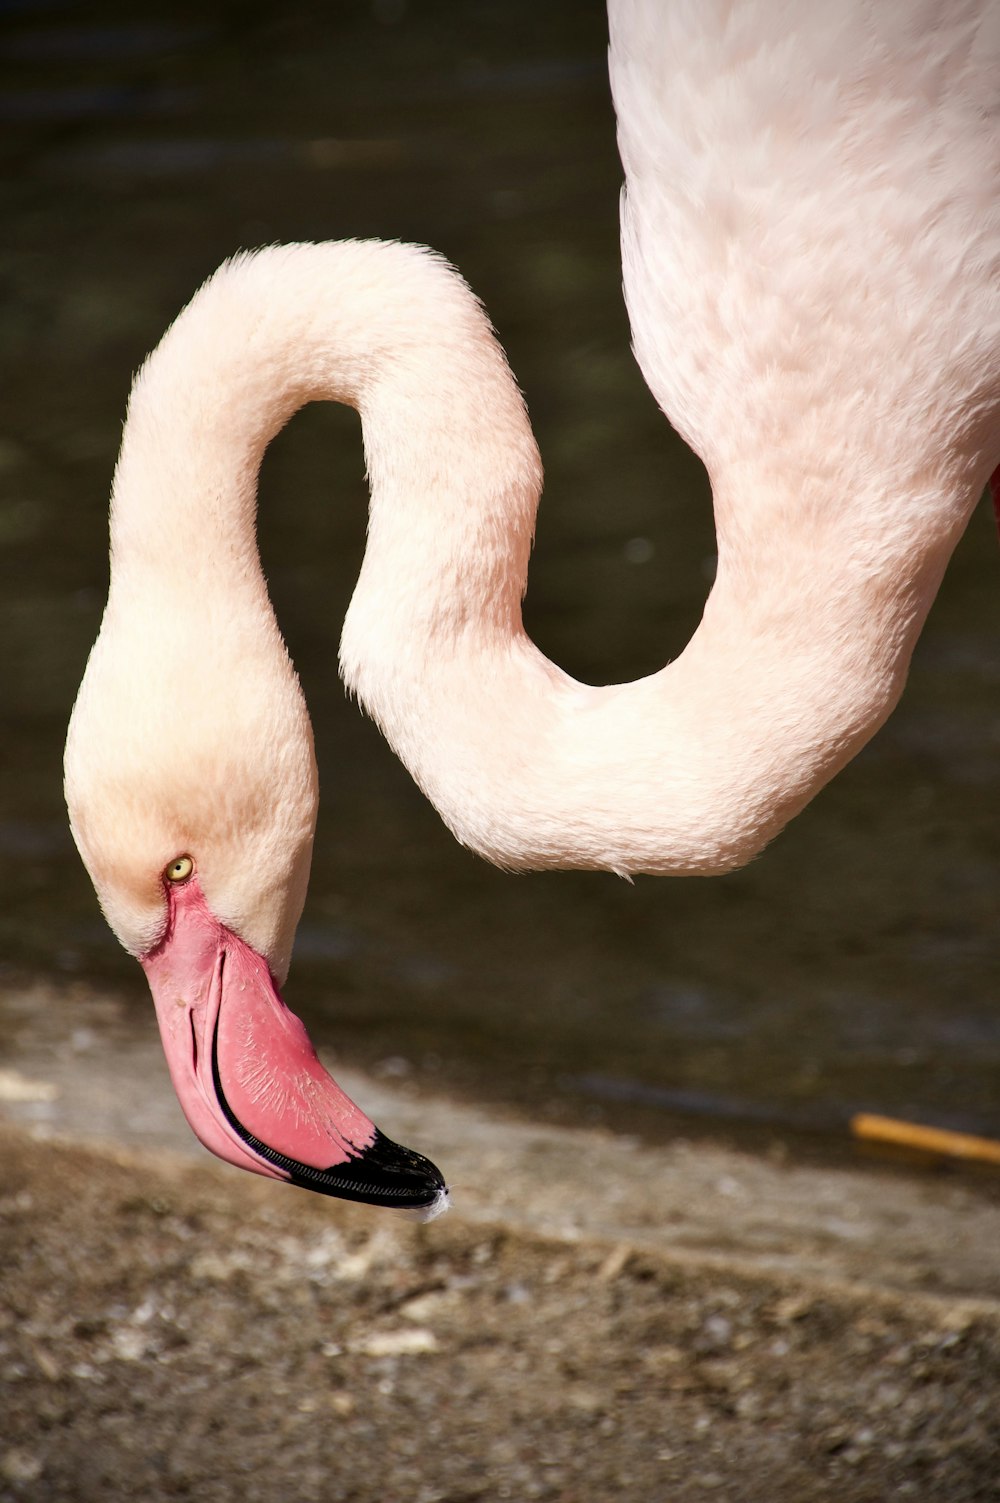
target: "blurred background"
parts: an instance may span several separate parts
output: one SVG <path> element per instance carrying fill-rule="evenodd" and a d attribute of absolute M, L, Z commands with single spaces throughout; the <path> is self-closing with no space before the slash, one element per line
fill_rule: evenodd
<path fill-rule="evenodd" d="M 54 3 L 8 0 L 0 6 L 0 153 L 3 159 L 0 330 L 0 643 L 0 1046 L 32 1021 L 13 1001 L 39 977 L 69 996 L 113 995 L 136 1031 L 155 1028 L 142 974 L 108 932 L 68 835 L 60 787 L 63 732 L 106 594 L 106 503 L 131 373 L 202 279 L 233 250 L 279 240 L 382 236 L 429 243 L 454 261 L 487 305 L 528 401 L 547 472 L 525 616 L 540 647 L 576 677 L 599 684 L 648 674 L 679 652 L 696 624 L 712 575 L 714 542 L 706 477 L 655 407 L 630 357 L 617 250 L 618 162 L 606 75 L 603 7 L 571 0 L 338 0 L 337 5 Z M 652 1135 L 701 1129 L 742 1141 L 777 1136 L 801 1145 L 833 1141 L 854 1109 L 1000 1133 L 1000 1034 L 994 925 L 1000 861 L 996 603 L 1000 563 L 991 512 L 980 506 L 957 553 L 917 653 L 904 702 L 878 738 L 749 870 L 716 880 L 618 879 L 594 874 L 501 875 L 460 849 L 337 682 L 337 638 L 362 553 L 367 497 L 355 414 L 319 405 L 300 414 L 267 453 L 262 483 L 261 546 L 279 618 L 303 680 L 317 735 L 323 798 L 312 884 L 286 996 L 321 1044 L 346 1061 L 434 1091 Z"/>

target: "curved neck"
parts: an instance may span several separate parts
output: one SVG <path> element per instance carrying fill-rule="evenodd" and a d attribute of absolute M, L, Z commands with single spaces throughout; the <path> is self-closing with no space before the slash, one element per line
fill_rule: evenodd
<path fill-rule="evenodd" d="M 272 249 L 228 264 L 203 288 L 168 333 L 137 379 L 116 479 L 112 521 L 113 589 L 173 587 L 199 577 L 269 612 L 255 541 L 256 476 L 265 445 L 297 408 L 314 398 L 347 402 L 361 413 L 371 489 L 370 539 L 342 641 L 342 673 L 458 838 L 503 866 L 601 866 L 620 871 L 713 871 L 746 861 L 854 753 L 896 702 L 916 633 L 935 590 L 947 551 L 929 550 L 901 588 L 889 569 L 873 579 L 844 514 L 815 506 L 812 529 L 781 530 L 794 501 L 750 470 L 738 480 L 755 504 L 732 508 L 746 523 L 723 527 L 719 574 L 699 630 L 678 662 L 635 684 L 592 689 L 577 683 L 542 656 L 524 634 L 519 615 L 542 472 L 524 405 L 484 313 L 461 279 L 434 255 L 401 245 L 346 243 Z M 717 498 L 728 518 L 725 476 Z"/>
<path fill-rule="evenodd" d="M 205 284 L 173 324 L 135 379 L 111 500 L 112 585 L 144 575 L 162 582 L 168 573 L 225 573 L 228 588 L 263 586 L 256 543 L 257 478 L 265 447 L 296 411 L 312 400 L 333 400 L 355 407 L 361 413 L 372 498 L 367 569 L 375 563 L 391 571 L 393 595 L 456 618 L 494 613 L 507 624 L 518 613 L 541 481 L 540 461 L 520 395 L 482 309 L 458 276 L 438 256 L 379 241 L 285 246 L 232 259 Z M 389 520 L 374 498 L 390 494 L 397 510 Z"/>

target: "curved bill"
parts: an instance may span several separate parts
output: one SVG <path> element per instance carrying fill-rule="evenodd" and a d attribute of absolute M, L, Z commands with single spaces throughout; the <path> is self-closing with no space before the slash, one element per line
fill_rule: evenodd
<path fill-rule="evenodd" d="M 193 1132 L 210 1151 L 235 1165 L 336 1197 L 410 1211 L 428 1220 L 448 1207 L 448 1192 L 439 1170 L 428 1159 L 387 1139 L 326 1073 L 300 1020 L 286 1006 L 264 960 L 213 916 L 195 878 L 168 890 L 170 916 L 165 939 L 141 961 L 149 982 L 173 1085 Z"/>

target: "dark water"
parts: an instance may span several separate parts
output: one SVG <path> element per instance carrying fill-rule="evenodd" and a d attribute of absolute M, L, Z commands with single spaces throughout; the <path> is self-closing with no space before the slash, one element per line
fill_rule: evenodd
<path fill-rule="evenodd" d="M 489 307 L 528 399 L 548 471 L 526 616 L 547 654 L 583 680 L 616 681 L 651 671 L 680 650 L 697 620 L 711 573 L 713 542 L 706 479 L 657 411 L 630 359 L 617 262 L 618 167 L 605 70 L 602 10 L 570 2 L 162 5 L 143 22 L 135 5 L 21 3 L 0 6 L 0 151 L 2 155 L 0 489 L 2 818 L 0 822 L 0 950 L 7 980 L 37 974 L 113 986 L 147 1019 L 142 977 L 105 929 L 66 832 L 59 785 L 63 731 L 106 590 L 105 506 L 130 373 L 201 279 L 235 248 L 276 240 L 376 235 L 430 242 L 457 263 Z M 858 1106 L 1000 1133 L 1000 1017 L 994 925 L 1000 861 L 996 603 L 1000 558 L 986 508 L 973 518 L 919 648 L 905 702 L 874 743 L 750 870 L 714 881 L 640 879 L 633 887 L 600 875 L 501 876 L 458 848 L 370 726 L 345 701 L 334 673 L 339 628 L 363 547 L 365 504 L 361 449 L 354 414 L 318 407 L 299 416 L 266 457 L 261 541 L 276 602 L 316 723 L 324 796 L 314 875 L 288 998 L 340 1055 L 443 1088 L 651 1130 L 689 1112 L 749 1130 L 755 1122 L 835 1126 Z"/>

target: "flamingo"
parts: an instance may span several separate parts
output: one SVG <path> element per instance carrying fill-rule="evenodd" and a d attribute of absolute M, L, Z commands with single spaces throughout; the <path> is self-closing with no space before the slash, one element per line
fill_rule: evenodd
<path fill-rule="evenodd" d="M 713 485 L 719 568 L 699 627 L 679 658 L 638 683 L 586 687 L 549 662 L 523 632 L 520 609 L 543 471 L 523 401 L 484 310 L 455 270 L 425 248 L 386 242 L 294 244 L 238 255 L 220 268 L 173 323 L 134 381 L 112 492 L 110 596 L 68 729 L 65 788 L 73 833 L 112 930 L 147 972 L 175 1090 L 198 1137 L 225 1160 L 324 1192 L 434 1214 L 448 1198 L 438 1169 L 384 1137 L 327 1075 L 281 993 L 308 881 L 318 790 L 309 717 L 268 597 L 255 540 L 256 476 L 267 442 L 306 401 L 351 403 L 361 415 L 371 494 L 368 545 L 341 639 L 341 674 L 460 841 L 505 868 L 599 867 L 618 873 L 715 873 L 745 863 L 859 750 L 897 703 L 914 644 L 952 549 L 1000 456 L 1000 13 L 995 0 L 848 0 L 826 7 L 809 0 L 612 0 L 610 70 L 626 182 L 621 201 L 624 286 L 638 362 L 665 414 L 706 463 Z"/>

